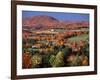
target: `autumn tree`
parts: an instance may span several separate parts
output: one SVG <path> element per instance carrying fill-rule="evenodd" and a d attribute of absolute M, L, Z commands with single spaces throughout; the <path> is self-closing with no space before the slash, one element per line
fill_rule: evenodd
<path fill-rule="evenodd" d="M 36 55 L 33 55 L 32 59 L 31 57 L 32 63 L 32 67 L 34 68 L 35 67 L 39 67 L 40 64 L 42 64 L 42 56 L 38 54 L 34 54 Z"/>
<path fill-rule="evenodd" d="M 22 56 L 22 67 L 25 68 L 30 68 L 32 64 L 31 61 L 31 57 L 30 53 L 23 53 Z"/>
<path fill-rule="evenodd" d="M 61 51 L 59 51 L 56 56 L 52 55 L 50 59 L 50 63 L 52 66 L 53 67 L 59 67 L 64 66 L 64 53 Z"/>

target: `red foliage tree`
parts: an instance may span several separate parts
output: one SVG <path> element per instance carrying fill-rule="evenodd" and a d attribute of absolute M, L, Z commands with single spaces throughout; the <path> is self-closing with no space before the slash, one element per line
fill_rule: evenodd
<path fill-rule="evenodd" d="M 22 67 L 25 68 L 30 68 L 32 63 L 31 60 L 31 55 L 27 53 L 23 53 L 22 56 Z"/>

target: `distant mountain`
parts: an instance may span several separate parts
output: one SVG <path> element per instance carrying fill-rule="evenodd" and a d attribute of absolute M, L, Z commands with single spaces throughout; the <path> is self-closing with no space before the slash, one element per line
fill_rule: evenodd
<path fill-rule="evenodd" d="M 89 22 L 83 21 L 77 22 L 65 21 L 61 21 L 53 17 L 45 15 L 40 15 L 36 16 L 25 18 L 22 20 L 22 24 L 23 28 L 28 29 L 34 29 L 38 30 L 39 28 L 39 30 L 43 29 L 54 28 L 73 28 L 82 26 L 85 27 L 83 26 L 88 27 L 89 26 Z"/>
<path fill-rule="evenodd" d="M 35 16 L 23 19 L 22 24 L 23 26 L 34 27 L 38 29 L 39 29 L 46 26 L 47 27 L 52 26 L 56 26 L 59 22 L 60 21 L 55 18 L 50 16 L 44 15 L 38 15 L 40 16 Z"/>

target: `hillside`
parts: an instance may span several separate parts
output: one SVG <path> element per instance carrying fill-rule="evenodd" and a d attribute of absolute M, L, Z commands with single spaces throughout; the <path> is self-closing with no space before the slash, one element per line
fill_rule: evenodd
<path fill-rule="evenodd" d="M 76 22 L 74 21 L 75 22 L 71 21 L 73 22 L 69 21 L 61 21 L 53 17 L 45 15 L 37 15 L 39 16 L 34 16 L 26 18 L 25 17 L 22 21 L 23 28 L 28 29 L 32 29 L 39 30 L 37 29 L 42 30 L 52 28 L 65 28 L 68 29 L 66 28 L 71 29 L 82 27 L 83 27 L 87 28 L 89 25 L 89 23 L 85 21 Z"/>

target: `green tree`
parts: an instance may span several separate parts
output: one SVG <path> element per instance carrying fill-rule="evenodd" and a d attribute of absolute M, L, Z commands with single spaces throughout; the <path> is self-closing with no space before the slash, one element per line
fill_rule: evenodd
<path fill-rule="evenodd" d="M 83 46 L 82 51 L 88 58 L 89 56 L 89 44 L 87 42 L 87 44 Z"/>
<path fill-rule="evenodd" d="M 72 48 L 71 48 L 67 46 L 61 51 L 63 51 L 65 56 L 71 55 L 69 54 L 72 53 Z"/>
<path fill-rule="evenodd" d="M 42 56 L 37 54 L 33 55 L 33 57 L 31 58 L 32 62 L 32 67 L 34 68 L 35 67 L 39 67 L 40 64 L 42 64 Z"/>
<path fill-rule="evenodd" d="M 50 58 L 50 54 L 47 54 L 43 55 L 43 61 L 42 59 L 43 63 L 43 66 L 46 67 L 50 67 L 50 63 L 49 62 Z"/>
<path fill-rule="evenodd" d="M 51 55 L 50 58 L 49 62 L 51 65 L 52 67 L 53 65 L 53 63 L 56 57 L 55 55 Z"/>
<path fill-rule="evenodd" d="M 27 42 L 31 44 L 35 44 L 36 42 L 36 40 L 32 39 L 28 39 Z"/>
<path fill-rule="evenodd" d="M 53 67 L 59 67 L 64 66 L 64 53 L 61 51 L 59 51 L 56 56 L 52 55 L 50 59 L 50 63 L 52 66 Z"/>

